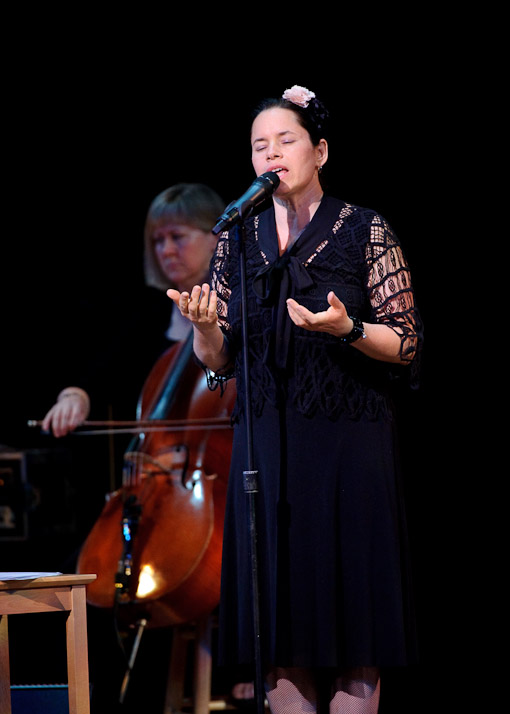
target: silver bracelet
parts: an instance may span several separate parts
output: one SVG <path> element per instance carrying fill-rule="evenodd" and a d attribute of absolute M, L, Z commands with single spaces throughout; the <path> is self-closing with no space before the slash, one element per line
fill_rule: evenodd
<path fill-rule="evenodd" d="M 84 393 L 77 390 L 66 390 L 59 395 L 57 400 L 58 402 L 68 397 L 77 396 L 81 397 L 84 401 L 88 401 L 88 400 Z"/>

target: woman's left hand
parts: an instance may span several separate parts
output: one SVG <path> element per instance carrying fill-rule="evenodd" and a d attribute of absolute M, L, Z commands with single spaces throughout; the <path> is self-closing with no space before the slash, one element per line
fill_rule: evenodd
<path fill-rule="evenodd" d="M 314 313 L 298 303 L 293 299 L 288 299 L 287 302 L 288 313 L 292 321 L 298 326 L 311 331 L 321 331 L 329 333 L 338 337 L 342 337 L 348 334 L 353 328 L 353 323 L 346 310 L 345 306 L 336 295 L 333 291 L 329 291 L 327 298 L 330 307 L 325 311 Z"/>

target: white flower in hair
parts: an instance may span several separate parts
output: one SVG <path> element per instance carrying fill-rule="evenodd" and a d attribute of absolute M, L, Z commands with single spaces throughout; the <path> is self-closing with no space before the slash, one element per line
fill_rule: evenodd
<path fill-rule="evenodd" d="M 296 85 L 295 84 L 292 88 L 288 89 L 283 93 L 282 98 L 304 108 L 308 107 L 310 101 L 315 98 L 315 94 L 306 88 Z"/>

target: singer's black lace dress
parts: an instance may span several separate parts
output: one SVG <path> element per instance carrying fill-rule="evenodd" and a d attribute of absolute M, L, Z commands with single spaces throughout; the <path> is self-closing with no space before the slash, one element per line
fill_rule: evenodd
<path fill-rule="evenodd" d="M 415 660 L 415 642 L 404 515 L 395 448 L 393 419 L 387 393 L 397 372 L 412 380 L 420 341 L 420 320 L 415 307 L 408 268 L 397 240 L 388 224 L 376 213 L 325 196 L 313 219 L 292 248 L 279 259 L 272 207 L 247 221 L 246 239 L 250 370 L 252 397 L 254 466 L 258 470 L 257 523 L 259 562 L 261 650 L 265 663 L 284 666 L 399 665 Z M 213 287 L 218 291 L 221 322 L 234 356 L 238 401 L 234 417 L 236 424 L 225 526 L 221 611 L 221 649 L 224 662 L 253 662 L 252 616 L 247 499 L 242 482 L 247 465 L 243 376 L 241 362 L 241 304 L 237 240 L 222 234 L 212 265 Z M 370 322 L 384 322 L 401 334 L 401 354 L 412 364 L 402 367 L 371 360 L 331 335 L 297 328 L 286 318 L 285 299 L 291 295 L 314 312 L 328 309 L 326 295 L 332 289 L 346 305 L 349 313 Z"/>

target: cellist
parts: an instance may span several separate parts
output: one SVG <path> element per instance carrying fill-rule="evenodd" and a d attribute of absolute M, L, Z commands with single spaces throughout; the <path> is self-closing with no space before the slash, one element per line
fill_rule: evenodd
<path fill-rule="evenodd" d="M 167 288 L 174 287 L 181 291 L 190 289 L 196 282 L 207 278 L 211 258 L 217 240 L 210 231 L 224 208 L 224 202 L 214 190 L 203 184 L 181 183 L 166 189 L 156 196 L 149 207 L 144 230 L 144 276 L 148 291 L 146 318 L 155 328 L 147 340 L 147 326 L 142 337 L 129 338 L 129 362 L 133 363 L 133 352 L 143 352 L 141 359 L 142 368 L 138 379 L 145 378 L 149 368 L 166 348 L 186 337 L 190 328 L 179 312 L 165 296 Z M 91 410 L 90 387 L 97 371 L 93 369 L 91 375 L 84 376 L 82 383 L 64 387 L 59 393 L 54 404 L 43 419 L 43 430 L 50 431 L 57 437 L 64 436 L 86 420 Z M 142 383 L 132 385 L 139 393 Z M 115 373 L 116 366 L 110 372 Z"/>
<path fill-rule="evenodd" d="M 210 231 L 226 206 L 217 193 L 206 185 L 194 183 L 181 183 L 168 188 L 157 195 L 149 206 L 144 229 L 143 265 L 147 296 L 139 311 L 145 314 L 143 330 L 135 319 L 133 329 L 136 335 L 127 334 L 113 354 L 107 355 L 97 369 L 95 362 L 83 379 L 61 389 L 54 404 L 43 419 L 42 428 L 61 438 L 74 430 L 94 412 L 94 391 L 101 392 L 102 387 L 116 376 L 117 385 L 109 385 L 119 396 L 125 388 L 125 374 L 130 377 L 129 394 L 139 394 L 146 376 L 156 360 L 170 346 L 185 339 L 190 329 L 189 324 L 166 296 L 166 290 L 172 286 L 181 291 L 190 289 L 196 283 L 209 279 L 209 264 L 218 239 Z M 113 711 L 118 694 L 118 685 L 96 680 L 92 703 L 101 713 L 105 704 Z M 110 662 L 110 666 L 117 665 L 108 654 L 110 645 L 108 635 L 104 632 L 98 645 L 99 656 Z M 98 677 L 109 679 L 111 675 L 98 666 Z M 109 621 L 98 611 L 94 615 L 101 620 L 100 628 Z M 126 367 L 118 363 L 121 350 L 125 352 Z M 127 325 L 129 320 L 121 317 L 122 329 Z M 118 326 L 111 325 L 115 330 L 114 343 L 119 332 Z M 152 641 L 158 640 L 158 633 L 151 632 Z M 133 415 L 136 401 L 128 406 Z M 118 674 L 124 673 L 123 665 L 119 665 Z M 136 371 L 131 367 L 135 361 L 139 364 Z"/>

